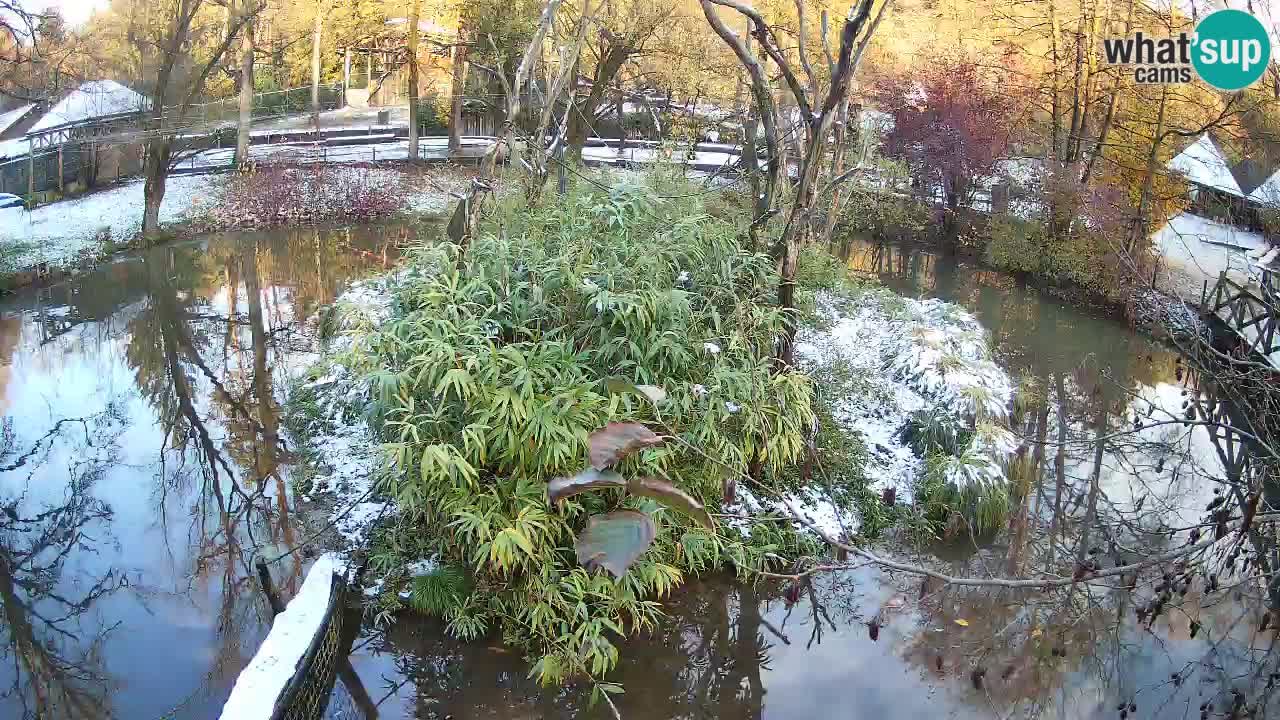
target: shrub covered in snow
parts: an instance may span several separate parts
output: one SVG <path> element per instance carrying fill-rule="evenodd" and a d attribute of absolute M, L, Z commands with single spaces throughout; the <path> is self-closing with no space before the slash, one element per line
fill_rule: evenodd
<path fill-rule="evenodd" d="M 836 404 L 835 420 L 863 437 L 868 453 L 867 477 L 872 486 L 895 489 L 900 497 L 911 488 L 929 516 L 943 524 L 967 523 L 976 531 L 1000 522 L 1007 511 L 1006 462 L 1017 444 L 1007 427 L 1014 390 L 1009 376 L 991 359 L 986 333 L 975 317 L 956 306 L 937 300 L 913 300 L 879 289 L 858 289 L 848 293 L 819 295 L 816 302 L 820 328 L 802 333 L 798 351 L 812 368 L 842 362 L 861 376 L 863 385 Z"/>

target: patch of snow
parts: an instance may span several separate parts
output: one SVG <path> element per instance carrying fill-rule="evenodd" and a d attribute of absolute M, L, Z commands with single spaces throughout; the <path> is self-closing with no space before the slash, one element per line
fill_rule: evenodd
<path fill-rule="evenodd" d="M 1249 194 L 1248 199 L 1256 203 L 1272 208 L 1280 207 L 1280 170 L 1278 170 L 1253 191 Z"/>
<path fill-rule="evenodd" d="M 137 181 L 72 199 L 40 206 L 32 211 L 9 216 L 0 225 L 0 244 L 11 243 L 29 244 L 33 250 L 23 261 L 29 266 L 68 263 L 87 253 L 97 253 L 108 236 L 117 242 L 130 240 L 141 231 L 143 207 L 143 182 Z M 169 224 L 192 218 L 204 208 L 214 206 L 219 196 L 220 179 L 214 176 L 172 176 L 168 180 L 160 211 L 160 224 Z"/>
<path fill-rule="evenodd" d="M 869 487 L 878 491 L 894 487 L 899 499 L 910 503 L 916 479 L 923 471 L 925 462 L 906 445 L 902 432 L 913 414 L 921 410 L 949 411 L 967 416 L 957 422 L 977 422 L 973 438 L 961 458 L 951 458 L 951 467 L 945 468 L 948 480 L 958 486 L 1004 482 L 1004 461 L 1017 449 L 1017 437 L 1004 426 L 1014 389 L 1008 375 L 991 360 L 986 333 L 974 316 L 960 308 L 937 300 L 904 299 L 886 291 L 871 291 L 847 304 L 832 296 L 820 295 L 817 309 L 823 320 L 819 327 L 804 328 L 797 339 L 796 355 L 808 370 L 823 368 L 853 377 L 851 395 L 834 398 L 833 417 L 843 428 L 860 435 L 867 453 L 865 472 Z M 747 513 L 790 507 L 832 537 L 856 529 L 856 518 L 836 505 L 821 488 L 811 488 L 774 499 L 762 499 L 739 487 L 738 502 Z M 743 529 L 746 522 L 730 521 Z"/>
<path fill-rule="evenodd" d="M 361 545 L 376 520 L 388 511 L 387 503 L 372 498 L 377 476 L 383 462 L 381 447 L 361 415 L 352 416 L 346 409 L 364 402 L 363 386 L 345 368 L 338 366 L 328 375 L 333 381 L 316 388 L 325 422 L 323 431 L 312 432 L 302 441 L 315 456 L 317 465 L 310 489 L 304 496 L 311 501 L 322 498 L 333 501 L 328 519 L 347 549 Z"/>
<path fill-rule="evenodd" d="M 239 675 L 219 717 L 223 720 L 266 720 L 272 717 L 276 702 L 300 664 L 323 621 L 329 606 L 334 574 L 346 573 L 345 566 L 335 554 L 323 554 L 309 571 L 298 593 L 289 603 L 284 612 L 276 617 L 269 633 L 249 664 Z"/>
<path fill-rule="evenodd" d="M 29 153 L 30 145 L 30 141 L 20 138 L 0 142 L 0 160 L 16 158 L 25 156 Z"/>
<path fill-rule="evenodd" d="M 1186 339 L 1201 336 L 1207 337 L 1211 332 L 1196 310 L 1191 307 L 1185 302 L 1151 289 L 1144 289 L 1135 293 L 1131 303 L 1136 323 L 1140 325 L 1152 325 L 1162 328 L 1173 337 Z"/>
<path fill-rule="evenodd" d="M 315 391 L 320 418 L 300 442 L 312 452 L 317 462 L 310 489 L 304 496 L 308 500 L 325 500 L 331 502 L 328 520 L 346 549 L 362 546 L 376 523 L 394 509 L 392 503 L 375 497 L 376 484 L 385 460 L 381 444 L 370 429 L 361 409 L 368 403 L 368 387 L 343 364 L 332 364 L 320 377 L 298 386 Z M 396 285 L 404 281 L 406 274 L 402 271 L 353 283 L 337 300 L 337 331 L 329 346 L 331 352 L 338 353 L 358 342 L 362 329 L 378 326 L 391 317 Z"/>
<path fill-rule="evenodd" d="M 441 567 L 436 557 L 432 557 L 423 559 L 408 565 L 404 568 L 410 577 L 418 577 L 430 574 Z"/>
<path fill-rule="evenodd" d="M 844 427 L 861 435 L 868 453 L 867 477 L 874 489 L 896 488 L 900 498 L 907 499 L 924 462 L 904 443 L 901 432 L 914 412 L 931 409 L 957 414 L 978 427 L 961 463 L 981 472 L 958 473 L 949 479 L 956 484 L 1003 481 L 1003 461 L 1015 450 L 1016 440 L 1004 427 L 1014 390 L 1007 373 L 992 361 L 985 331 L 974 316 L 957 306 L 934 299 L 921 300 L 869 293 L 846 312 L 833 297 L 819 296 L 819 312 L 826 316 L 828 330 L 806 329 L 797 340 L 796 352 L 807 366 L 839 365 L 860 378 L 858 395 L 837 399 L 834 416 Z"/>
<path fill-rule="evenodd" d="M 1266 238 L 1262 234 L 1244 230 L 1189 213 L 1181 213 L 1171 219 L 1152 236 L 1153 246 L 1161 256 L 1164 266 L 1159 283 L 1159 288 L 1185 300 L 1198 303 L 1205 283 L 1212 287 L 1223 272 L 1239 282 L 1249 282 L 1250 262 L 1246 252 L 1267 246 Z"/>

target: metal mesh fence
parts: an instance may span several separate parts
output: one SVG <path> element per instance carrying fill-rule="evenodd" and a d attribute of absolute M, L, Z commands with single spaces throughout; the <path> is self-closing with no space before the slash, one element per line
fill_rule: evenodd
<path fill-rule="evenodd" d="M 347 584 L 339 577 L 334 575 L 332 589 L 324 623 L 318 630 L 301 664 L 277 701 L 271 720 L 320 720 L 324 715 L 335 683 L 339 663 L 346 657 L 346 650 L 343 643 L 344 606 Z"/>
<path fill-rule="evenodd" d="M 90 146 L 70 144 L 32 156 L 13 159 L 0 164 L 0 192 L 24 196 L 34 193 L 56 192 L 91 187 L 98 181 L 101 164 L 96 150 Z M 112 165 L 118 169 L 118 162 Z"/>
<path fill-rule="evenodd" d="M 239 96 L 191 106 L 179 117 L 176 109 L 166 108 L 164 123 L 170 127 L 185 127 L 194 130 L 204 127 L 235 124 L 239 117 Z M 278 118 L 311 111 L 311 87 L 307 86 L 253 94 L 251 116 L 254 121 L 271 118 Z M 340 109 L 344 103 L 342 83 L 333 83 L 319 86 L 319 104 L 322 111 Z"/>

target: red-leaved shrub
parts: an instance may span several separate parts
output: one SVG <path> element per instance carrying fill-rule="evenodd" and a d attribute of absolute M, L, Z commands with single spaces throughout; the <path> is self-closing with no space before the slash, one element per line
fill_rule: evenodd
<path fill-rule="evenodd" d="M 263 226 L 287 223 L 322 221 L 332 219 L 372 219 L 391 215 L 404 208 L 407 184 L 404 174 L 397 170 L 362 166 L 268 165 L 238 175 L 228 183 L 219 207 L 212 212 L 218 224 L 230 226 Z"/>

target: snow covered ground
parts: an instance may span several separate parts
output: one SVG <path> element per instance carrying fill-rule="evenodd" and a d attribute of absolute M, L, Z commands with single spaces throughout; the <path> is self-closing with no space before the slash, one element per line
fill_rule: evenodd
<path fill-rule="evenodd" d="M 102 254 L 108 239 L 116 243 L 129 242 L 142 230 L 143 182 L 136 180 L 78 198 L 43 205 L 30 212 L 12 212 L 0 218 L 0 258 L 11 257 L 11 267 L 0 266 L 0 272 L 16 272 L 41 266 L 64 267 Z M 412 176 L 398 168 L 352 166 L 332 176 L 349 185 L 392 181 L 410 188 L 403 194 L 401 211 L 418 214 L 438 214 L 446 211 L 451 201 L 450 193 L 464 190 L 461 177 L 447 172 Z M 162 226 L 209 221 L 219 226 L 243 224 L 217 221 L 226 213 L 220 212 L 226 186 L 236 178 L 230 174 L 174 175 L 169 178 L 161 208 L 160 219 Z M 328 208 L 335 217 L 340 216 L 339 208 Z"/>
<path fill-rule="evenodd" d="M 1212 287 L 1223 271 L 1240 282 L 1247 282 L 1250 274 L 1247 252 L 1265 246 L 1267 241 L 1261 234 L 1244 230 L 1189 213 L 1181 213 L 1173 218 L 1152 237 L 1155 249 L 1162 255 L 1164 268 L 1157 282 L 1159 289 L 1191 302 L 1198 302 L 1205 282 Z"/>
<path fill-rule="evenodd" d="M 367 384 L 358 381 L 350 369 L 337 362 L 313 367 L 312 373 L 323 372 L 321 376 L 301 383 L 295 391 L 307 393 L 315 406 L 305 436 L 293 440 L 313 457 L 311 484 L 304 496 L 307 500 L 324 502 L 329 506 L 327 522 L 338 531 L 343 551 L 362 545 L 376 522 L 390 511 L 389 503 L 374 496 L 376 481 L 385 459 L 381 447 L 365 420 L 364 410 L 367 404 Z M 363 331 L 381 325 L 390 317 L 394 288 L 402 279 L 398 273 L 393 273 L 352 284 L 338 299 L 334 318 L 337 324 L 333 338 L 325 348 L 328 354 L 341 353 L 360 341 Z"/>
<path fill-rule="evenodd" d="M 0 245 L 16 245 L 24 248 L 20 267 L 2 268 L 11 272 L 45 264 L 60 266 L 71 264 L 83 257 L 98 254 L 107 238 L 120 243 L 131 239 L 141 230 L 143 209 L 143 182 L 135 181 L 81 197 L 40 206 L 29 212 L 15 213 L 0 220 Z M 219 176 L 176 176 L 169 179 L 161 207 L 160 220 L 162 224 L 178 223 L 192 218 L 217 203 L 223 178 Z"/>

